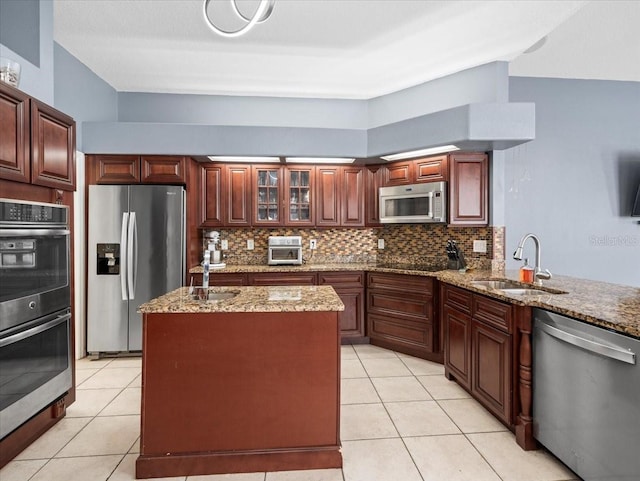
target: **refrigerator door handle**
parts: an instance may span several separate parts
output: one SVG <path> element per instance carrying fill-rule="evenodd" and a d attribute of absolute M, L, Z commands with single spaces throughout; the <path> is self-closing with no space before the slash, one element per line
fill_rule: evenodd
<path fill-rule="evenodd" d="M 120 279 L 122 300 L 128 300 L 127 283 L 127 231 L 129 220 L 129 213 L 126 212 L 122 214 L 121 241 L 121 254 L 122 258 L 120 263 L 121 267 Z"/>
<path fill-rule="evenodd" d="M 137 260 L 137 235 L 136 216 L 135 212 L 130 212 L 129 217 L 128 235 L 127 256 L 127 283 L 129 299 L 133 300 L 135 296 L 135 288 Z"/>

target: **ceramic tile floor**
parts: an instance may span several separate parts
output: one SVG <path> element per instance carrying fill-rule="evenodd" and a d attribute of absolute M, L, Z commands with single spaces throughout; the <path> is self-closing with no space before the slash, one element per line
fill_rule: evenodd
<path fill-rule="evenodd" d="M 513 435 L 454 383 L 446 380 L 441 365 L 368 345 L 342 346 L 341 427 L 343 469 L 161 478 L 179 481 L 474 481 L 562 481 L 579 479 L 551 455 L 543 451 L 524 452 L 516 445 Z M 0 471 L 0 481 L 130 481 L 134 479 L 134 468 L 139 446 L 141 359 L 110 359 L 94 361 L 84 359 L 77 362 L 77 400 L 68 410 L 67 416 Z"/>

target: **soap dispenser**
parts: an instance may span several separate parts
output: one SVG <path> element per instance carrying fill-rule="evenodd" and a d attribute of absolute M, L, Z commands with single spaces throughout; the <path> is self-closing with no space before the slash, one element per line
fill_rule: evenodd
<path fill-rule="evenodd" d="M 533 267 L 529 266 L 527 257 L 524 260 L 524 265 L 520 268 L 519 275 L 519 279 L 521 282 L 532 283 L 534 282 L 534 271 Z"/>

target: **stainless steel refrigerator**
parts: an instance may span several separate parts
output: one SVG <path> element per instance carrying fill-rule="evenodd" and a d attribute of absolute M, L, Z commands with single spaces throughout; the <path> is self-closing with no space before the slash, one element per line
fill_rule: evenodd
<path fill-rule="evenodd" d="M 148 185 L 90 185 L 89 189 L 88 210 L 87 351 L 91 354 L 114 352 L 140 351 L 142 347 L 142 316 L 136 311 L 141 304 L 183 285 L 185 268 L 185 252 L 184 189 L 178 186 Z"/>

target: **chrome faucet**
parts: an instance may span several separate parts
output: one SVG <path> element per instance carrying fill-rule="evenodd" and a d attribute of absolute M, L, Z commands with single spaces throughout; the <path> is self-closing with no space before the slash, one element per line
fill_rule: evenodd
<path fill-rule="evenodd" d="M 542 285 L 542 279 L 546 280 L 551 279 L 552 275 L 548 268 L 542 271 L 541 266 L 541 248 L 539 239 L 533 233 L 528 233 L 521 239 L 513 255 L 513 259 L 518 260 L 522 260 L 523 248 L 526 241 L 530 238 L 534 241 L 535 249 L 535 261 L 534 272 L 535 284 Z"/>
<path fill-rule="evenodd" d="M 202 288 L 206 290 L 209 286 L 209 281 L 210 259 L 210 251 L 205 249 L 204 254 L 203 271 L 203 275 Z"/>

